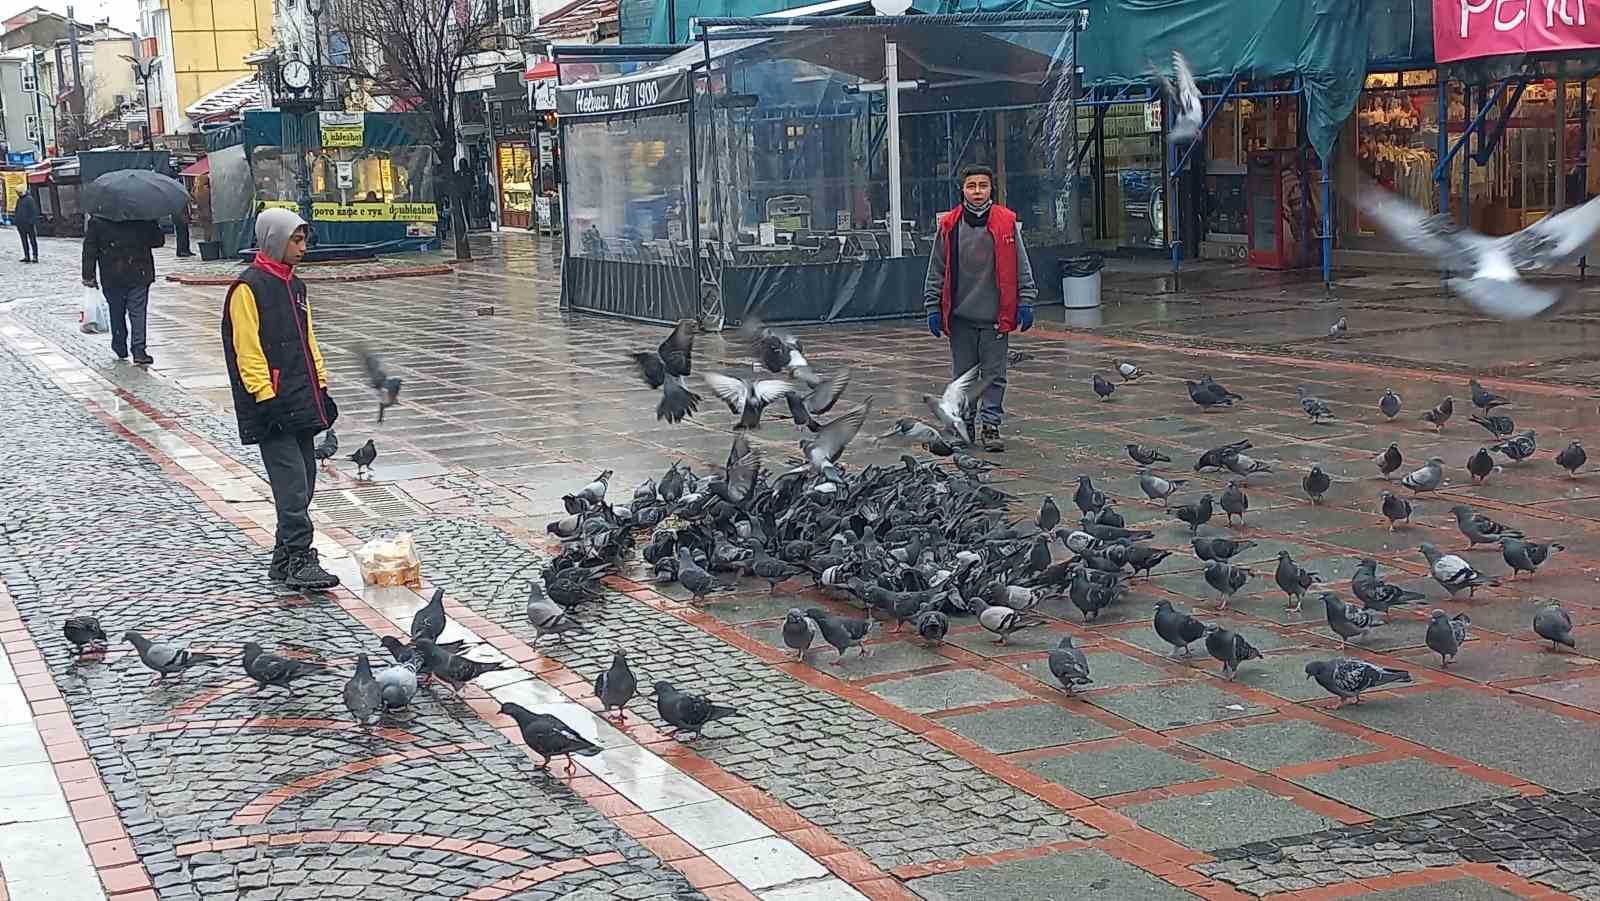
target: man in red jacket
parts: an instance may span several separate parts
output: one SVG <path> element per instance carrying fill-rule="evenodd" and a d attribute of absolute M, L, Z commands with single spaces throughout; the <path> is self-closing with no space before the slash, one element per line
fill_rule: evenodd
<path fill-rule="evenodd" d="M 976 364 L 988 386 L 980 399 L 978 439 L 986 451 L 997 452 L 1006 449 L 999 430 L 1004 418 L 1003 401 L 1007 381 L 1008 335 L 1015 330 L 1027 331 L 1033 324 L 1037 290 L 1016 213 L 992 202 L 993 172 L 988 166 L 974 165 L 962 171 L 963 203 L 941 216 L 924 288 L 928 330 L 934 337 L 949 336 L 954 374 L 958 377 Z"/>

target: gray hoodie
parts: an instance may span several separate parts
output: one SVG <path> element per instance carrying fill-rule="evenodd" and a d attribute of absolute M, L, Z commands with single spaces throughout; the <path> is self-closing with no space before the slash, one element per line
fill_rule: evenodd
<path fill-rule="evenodd" d="M 268 208 L 258 214 L 255 227 L 256 245 L 259 251 L 272 261 L 283 262 L 287 246 L 294 232 L 307 223 L 294 211 L 281 208 Z"/>

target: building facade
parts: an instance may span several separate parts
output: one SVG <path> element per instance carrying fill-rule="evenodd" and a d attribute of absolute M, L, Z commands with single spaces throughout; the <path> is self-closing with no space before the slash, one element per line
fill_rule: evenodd
<path fill-rule="evenodd" d="M 185 111 L 223 90 L 257 74 L 250 59 L 275 43 L 273 0 L 141 0 L 140 13 L 144 55 L 161 56 L 157 78 L 152 79 L 152 120 L 157 134 L 189 134 L 198 130 L 198 124 Z"/>

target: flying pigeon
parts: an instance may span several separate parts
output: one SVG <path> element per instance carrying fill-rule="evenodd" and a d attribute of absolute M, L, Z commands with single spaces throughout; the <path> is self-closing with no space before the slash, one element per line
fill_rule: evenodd
<path fill-rule="evenodd" d="M 1429 564 L 1431 576 L 1453 597 L 1462 589 L 1468 590 L 1470 598 L 1478 587 L 1499 585 L 1495 581 L 1487 579 L 1459 556 L 1443 554 L 1431 543 L 1423 542 L 1419 549 Z"/>
<path fill-rule="evenodd" d="M 1328 625 L 1333 632 L 1339 636 L 1343 648 L 1351 639 L 1364 639 L 1371 629 L 1387 624 L 1382 614 L 1374 609 L 1359 607 L 1344 602 L 1333 592 L 1323 592 L 1320 597 L 1324 603 Z"/>
<path fill-rule="evenodd" d="M 807 393 L 793 392 L 785 396 L 795 425 L 805 427 L 813 432 L 820 431 L 823 424 L 814 417 L 828 413 L 837 403 L 848 386 L 852 375 L 850 368 L 843 368 L 820 382 Z"/>
<path fill-rule="evenodd" d="M 711 391 L 720 399 L 737 418 L 735 429 L 759 429 L 763 410 L 770 404 L 782 399 L 796 390 L 796 386 L 791 382 L 779 379 L 766 379 L 755 381 L 736 378 L 716 373 L 706 373 L 703 377 Z"/>
<path fill-rule="evenodd" d="M 535 713 L 516 703 L 503 703 L 498 712 L 511 717 L 517 724 L 523 739 L 529 748 L 541 757 L 540 769 L 547 769 L 553 757 L 562 756 L 567 757 L 568 773 L 573 771 L 572 755 L 593 756 L 600 754 L 602 749 L 581 735 L 569 725 L 554 715 Z"/>
<path fill-rule="evenodd" d="M 671 333 L 654 351 L 634 352 L 630 355 L 639 376 L 651 389 L 660 389 L 663 393 L 657 407 L 657 419 L 677 423 L 697 412 L 701 396 L 687 387 L 686 377 L 691 374 L 693 341 L 698 328 L 693 319 L 683 319 L 678 322 Z"/>
<path fill-rule="evenodd" d="M 1343 706 L 1346 700 L 1354 699 L 1354 703 L 1359 704 L 1361 693 L 1387 684 L 1412 682 L 1412 678 L 1407 671 L 1383 667 L 1360 660 L 1345 658 L 1331 660 L 1313 661 L 1306 663 L 1305 670 L 1308 679 L 1314 678 L 1323 688 L 1339 699 L 1336 707 Z"/>
<path fill-rule="evenodd" d="M 1171 98 L 1174 104 L 1175 115 L 1168 133 L 1168 142 L 1174 144 L 1196 140 L 1201 133 L 1203 122 L 1201 96 L 1196 80 L 1186 60 L 1180 51 L 1174 49 L 1172 54 L 1174 81 L 1169 81 L 1158 69 L 1156 76 L 1167 96 Z"/>
<path fill-rule="evenodd" d="M 186 648 L 159 641 L 152 642 L 139 633 L 131 631 L 124 633 L 123 639 L 134 645 L 143 664 L 158 675 L 155 681 L 159 682 L 168 675 L 179 675 L 192 666 L 215 662 L 218 658 L 214 655 L 188 651 Z"/>
<path fill-rule="evenodd" d="M 1436 432 L 1440 432 L 1453 414 L 1453 397 L 1447 395 L 1435 406 L 1423 414 L 1420 418 L 1435 426 Z"/>
<path fill-rule="evenodd" d="M 389 375 L 379 357 L 369 350 L 362 348 L 357 351 L 362 358 L 369 385 L 375 392 L 378 404 L 377 422 L 381 424 L 388 408 L 397 404 L 402 385 L 401 378 Z"/>
<path fill-rule="evenodd" d="M 1215 659 L 1222 663 L 1222 675 L 1231 682 L 1235 677 L 1239 666 L 1242 662 L 1253 659 L 1262 659 L 1262 653 L 1250 644 L 1244 637 L 1220 626 L 1212 626 L 1207 629 L 1205 637 L 1207 651 Z"/>
<path fill-rule="evenodd" d="M 1159 600 L 1155 606 L 1154 628 L 1159 637 L 1174 648 L 1173 657 L 1181 650 L 1184 656 L 1190 656 L 1189 644 L 1205 636 L 1206 625 L 1197 618 L 1185 612 L 1177 610 L 1169 600 Z"/>
<path fill-rule="evenodd" d="M 1569 477 L 1575 477 L 1578 469 L 1586 463 L 1587 459 L 1584 449 L 1579 441 L 1573 439 L 1567 447 L 1556 455 L 1555 462 L 1569 472 Z"/>
<path fill-rule="evenodd" d="M 1067 693 L 1071 694 L 1076 686 L 1092 684 L 1088 661 L 1083 652 L 1075 647 L 1071 636 L 1063 636 L 1055 648 L 1049 651 L 1047 661 L 1050 670 Z"/>
<path fill-rule="evenodd" d="M 824 426 L 814 439 L 802 439 L 799 444 L 804 464 L 788 471 L 792 474 L 809 470 L 816 475 L 820 475 L 837 484 L 844 484 L 845 480 L 836 464 L 844 450 L 859 432 L 872 409 L 873 399 L 870 395 L 862 405 L 840 416 Z"/>
<path fill-rule="evenodd" d="M 989 380 L 979 380 L 979 366 L 974 366 L 949 383 L 939 397 L 923 395 L 923 401 L 946 432 L 960 439 L 963 444 L 971 444 L 973 439 L 966 420 L 967 410 L 988 387 Z"/>
<path fill-rule="evenodd" d="M 680 691 L 667 681 L 657 681 L 654 685 L 658 713 L 663 720 L 676 731 L 687 732 L 698 737 L 706 725 L 713 721 L 738 715 L 739 711 L 735 708 L 714 704 L 703 696 Z"/>
<path fill-rule="evenodd" d="M 821 381 L 804 356 L 802 343 L 799 337 L 789 332 L 769 327 L 753 316 L 749 316 L 741 323 L 740 336 L 751 341 L 752 354 L 757 358 L 752 368 L 758 372 L 764 370 L 770 373 L 785 373 L 809 387 L 816 387 Z"/>
<path fill-rule="evenodd" d="M 1425 637 L 1426 646 L 1441 655 L 1441 666 L 1447 666 L 1457 655 L 1461 645 L 1466 642 L 1471 621 L 1467 613 L 1460 613 L 1451 618 L 1444 610 L 1434 609 L 1431 614 Z"/>
<path fill-rule="evenodd" d="M 1402 398 L 1391 388 L 1386 388 L 1379 400 L 1379 411 L 1389 420 L 1394 420 L 1402 410 Z"/>
<path fill-rule="evenodd" d="M 1576 649 L 1575 640 L 1572 635 L 1572 620 L 1570 614 L 1557 603 L 1553 603 L 1536 611 L 1532 625 L 1534 632 L 1541 638 L 1552 642 L 1551 649 L 1556 650 L 1556 645 L 1564 645 Z"/>
<path fill-rule="evenodd" d="M 374 714 L 379 712 L 383 706 L 382 695 L 382 687 L 373 676 L 368 655 L 364 653 L 358 655 L 356 668 L 354 673 L 347 682 L 343 690 L 343 700 L 346 707 L 358 723 L 366 727 Z"/>

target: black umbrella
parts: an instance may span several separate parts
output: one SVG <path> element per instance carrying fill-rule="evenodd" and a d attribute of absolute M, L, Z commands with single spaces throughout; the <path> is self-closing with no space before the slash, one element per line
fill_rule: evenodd
<path fill-rule="evenodd" d="M 154 220 L 171 215 L 178 215 L 188 207 L 190 199 L 188 195 L 175 179 L 150 170 L 134 169 L 122 169 L 104 174 L 96 178 L 85 191 L 84 211 L 93 216 L 115 221 Z"/>

